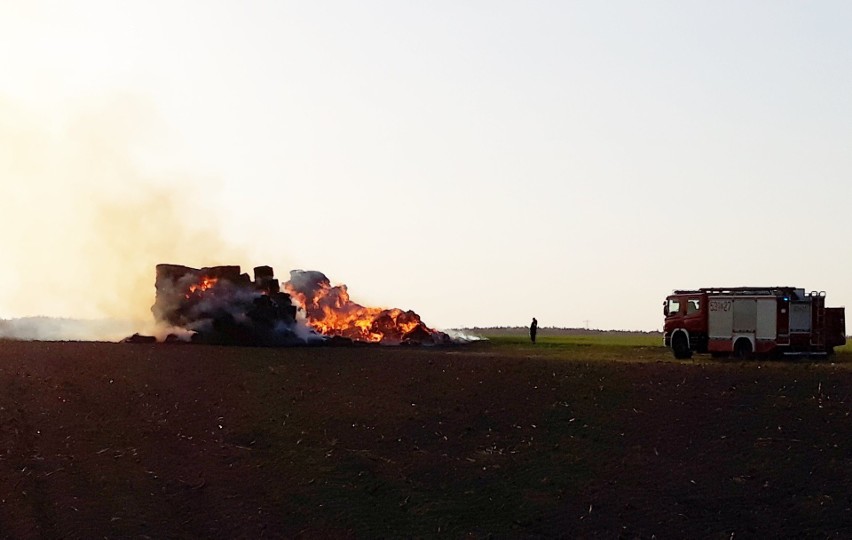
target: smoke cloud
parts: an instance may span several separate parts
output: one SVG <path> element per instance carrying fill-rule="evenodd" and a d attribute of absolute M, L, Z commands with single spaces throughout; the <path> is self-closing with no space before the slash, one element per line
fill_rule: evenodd
<path fill-rule="evenodd" d="M 107 322 L 85 324 L 92 332 L 66 331 L 68 319 L 103 321 L 132 321 L 137 329 L 153 323 L 150 309 L 154 295 L 153 269 L 160 262 L 179 261 L 198 266 L 212 265 L 222 259 L 239 260 L 243 254 L 220 239 L 206 193 L 211 182 L 168 170 L 168 149 L 158 142 L 168 130 L 156 121 L 156 116 L 143 100 L 126 96 L 113 96 L 96 103 L 82 103 L 59 116 L 42 116 L 0 96 L 0 197 L 4 210 L 0 215 L 0 247 L 4 256 L 0 268 L 0 319 L 40 316 L 7 328 L 28 328 L 17 337 L 41 335 L 40 326 L 54 339 L 114 339 Z M 65 318 L 65 323 L 48 321 L 43 316 Z"/>
<path fill-rule="evenodd" d="M 135 330 L 133 321 L 114 319 L 86 320 L 44 317 L 26 317 L 9 320 L 0 320 L 0 339 L 52 341 L 117 341 L 123 338 Z"/>

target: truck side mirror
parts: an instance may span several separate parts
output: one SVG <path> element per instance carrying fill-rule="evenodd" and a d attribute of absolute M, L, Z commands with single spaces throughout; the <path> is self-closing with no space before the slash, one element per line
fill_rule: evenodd
<path fill-rule="evenodd" d="M 668 302 L 664 300 L 663 305 L 663 311 L 665 317 L 666 315 L 666 318 L 669 314 Z"/>

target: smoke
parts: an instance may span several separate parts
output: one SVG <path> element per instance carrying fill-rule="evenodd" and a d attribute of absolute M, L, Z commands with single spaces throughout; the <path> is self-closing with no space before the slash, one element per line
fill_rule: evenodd
<path fill-rule="evenodd" d="M 0 320 L 0 339 L 34 340 L 45 341 L 118 341 L 136 329 L 133 321 L 113 319 L 87 320 L 41 317 L 28 317 L 9 320 Z"/>
<path fill-rule="evenodd" d="M 225 257 L 239 260 L 243 254 L 223 242 L 216 231 L 214 213 L 209 210 L 210 182 L 168 169 L 169 150 L 157 141 L 167 140 L 168 131 L 142 99 L 114 95 L 95 104 L 82 103 L 60 116 L 42 117 L 0 96 L 0 197 L 4 210 L 0 215 L 0 248 L 4 254 L 0 271 L 0 318 L 40 316 L 11 326 L 12 337 L 28 339 L 48 334 L 54 339 L 76 339 L 67 319 L 131 321 L 137 329 L 150 325 L 154 283 L 152 270 L 158 262 L 176 260 L 199 266 L 210 265 Z M 91 324 L 88 339 L 114 339 L 104 325 Z M 44 317 L 65 319 L 57 322 Z"/>
<path fill-rule="evenodd" d="M 462 329 L 448 329 L 443 331 L 455 342 L 464 342 L 483 341 L 483 340 L 487 341 L 487 338 L 466 331 Z"/>
<path fill-rule="evenodd" d="M 226 317 L 239 325 L 251 326 L 252 322 L 248 315 L 256 300 L 260 300 L 263 295 L 259 291 L 244 287 L 238 287 L 226 282 L 216 286 L 216 294 L 204 295 L 200 302 L 192 305 L 186 314 L 186 328 L 192 331 L 200 333 L 209 333 L 213 331 L 214 322 L 216 317 Z M 186 290 L 188 285 L 178 290 Z"/>
<path fill-rule="evenodd" d="M 297 318 L 295 324 L 286 326 L 282 322 L 280 326 L 275 329 L 280 333 L 286 331 L 294 332 L 297 338 L 301 341 L 307 343 L 315 343 L 326 340 L 326 337 L 318 333 L 306 323 L 303 313 L 299 312 L 303 316 Z"/>
<path fill-rule="evenodd" d="M 364 307 L 351 302 L 346 285 L 331 286 L 330 281 L 322 272 L 317 271 L 291 270 L 290 279 L 284 286 L 289 290 L 295 293 L 297 298 L 301 301 L 311 299 L 310 305 L 303 306 L 309 312 L 314 311 L 322 314 L 322 308 L 341 309 L 360 309 Z"/>

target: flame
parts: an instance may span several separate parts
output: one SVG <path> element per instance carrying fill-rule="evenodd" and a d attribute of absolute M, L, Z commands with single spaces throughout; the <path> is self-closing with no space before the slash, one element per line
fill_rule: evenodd
<path fill-rule="evenodd" d="M 218 281 L 218 278 L 204 276 L 199 283 L 197 283 L 190 285 L 189 291 L 185 296 L 188 300 L 191 295 L 197 292 L 203 292 L 208 290 L 215 286 Z"/>
<path fill-rule="evenodd" d="M 424 325 L 416 313 L 395 308 L 389 309 L 362 306 L 350 300 L 346 285 L 331 286 L 328 282 L 319 283 L 311 298 L 304 293 L 297 290 L 288 282 L 284 287 L 291 296 L 304 310 L 309 325 L 323 335 L 344 337 L 358 341 L 374 343 L 383 342 L 403 342 L 410 333 L 420 328 L 426 336 L 436 333 Z"/>

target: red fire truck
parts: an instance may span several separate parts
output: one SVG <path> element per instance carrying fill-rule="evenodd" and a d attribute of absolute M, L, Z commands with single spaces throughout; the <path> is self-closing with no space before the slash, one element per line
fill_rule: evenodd
<path fill-rule="evenodd" d="M 825 292 L 809 292 L 795 287 L 733 287 L 729 288 L 704 288 L 696 290 L 677 290 L 664 301 L 664 342 L 678 359 L 689 359 L 694 352 L 711 354 L 718 356 L 732 355 L 739 358 L 749 358 L 755 355 L 780 355 L 786 353 L 812 353 L 831 354 L 834 347 L 846 344 L 845 311 L 843 307 L 825 308 Z"/>

